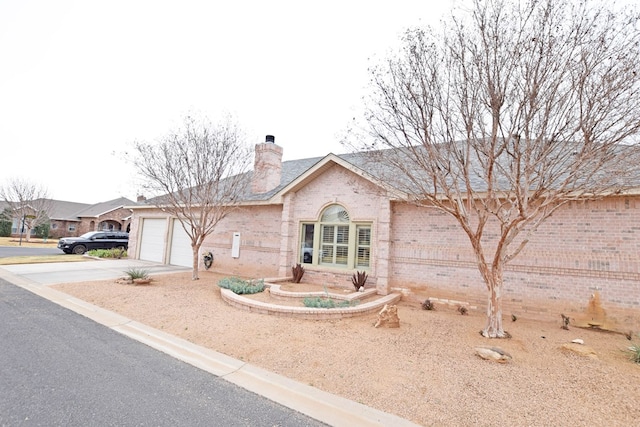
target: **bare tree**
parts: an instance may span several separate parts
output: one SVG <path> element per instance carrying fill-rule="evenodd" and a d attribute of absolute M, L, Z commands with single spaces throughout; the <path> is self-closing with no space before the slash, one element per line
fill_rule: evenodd
<path fill-rule="evenodd" d="M 502 320 L 503 271 L 506 265 L 523 250 L 533 232 L 559 207 L 571 201 L 621 192 L 637 178 L 637 148 L 633 146 L 640 130 L 640 115 L 636 112 L 640 101 L 640 38 L 638 14 L 630 9 L 613 11 L 587 0 L 572 2 L 549 0 L 473 0 L 471 8 L 454 10 L 439 32 L 433 28 L 408 30 L 400 52 L 372 70 L 372 94 L 366 107 L 369 137 L 374 140 L 363 147 L 378 150 L 376 160 L 387 166 L 387 180 L 405 193 L 407 200 L 418 205 L 437 209 L 452 216 L 468 236 L 476 258 L 478 268 L 488 291 L 487 322 L 482 335 L 489 337 L 505 337 Z M 498 237 L 487 238 L 488 230 Z"/>
<path fill-rule="evenodd" d="M 30 241 L 31 231 L 37 227 L 48 223 L 52 206 L 52 200 L 48 198 L 48 194 L 47 189 L 40 185 L 21 178 L 13 178 L 8 181 L 5 186 L 0 187 L 0 199 L 3 199 L 8 205 L 14 218 L 18 219 L 18 227 L 20 234 L 24 229 L 26 241 Z"/>
<path fill-rule="evenodd" d="M 218 223 L 237 207 L 246 191 L 248 182 L 245 173 L 251 163 L 252 152 L 245 143 L 243 134 L 235 123 L 229 117 L 217 124 L 212 124 L 209 120 L 186 117 L 181 128 L 170 133 L 156 144 L 136 143 L 137 158 L 136 163 L 139 173 L 143 179 L 145 192 L 158 196 L 149 200 L 154 204 L 177 219 L 190 239 L 193 252 L 193 265 L 192 280 L 198 280 L 199 254 L 200 248 L 206 237 L 212 233 Z"/>

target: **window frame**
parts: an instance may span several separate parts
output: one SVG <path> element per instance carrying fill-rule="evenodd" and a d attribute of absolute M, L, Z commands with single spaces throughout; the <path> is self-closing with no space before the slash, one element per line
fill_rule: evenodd
<path fill-rule="evenodd" d="M 373 250 L 372 240 L 373 232 L 373 221 L 355 221 L 351 219 L 349 214 L 342 204 L 331 204 L 323 209 L 317 220 L 303 220 L 299 222 L 298 261 L 302 265 L 341 269 L 360 269 L 369 270 L 371 266 L 371 261 Z M 335 220 L 325 221 L 327 212 L 337 207 L 341 208 L 345 213 L 339 212 Z M 313 244 L 311 248 L 311 262 L 306 262 L 305 254 L 308 250 L 309 234 L 313 234 Z M 368 244 L 364 244 L 358 240 L 361 230 L 368 230 Z M 325 231 L 333 227 L 333 235 L 331 241 L 324 241 Z M 331 262 L 324 261 L 325 251 L 332 249 Z M 361 251 L 367 252 L 365 266 L 359 255 Z M 346 230 L 347 244 L 339 236 L 345 237 Z M 344 254 L 344 248 L 346 248 L 346 258 Z M 338 254 L 342 249 L 342 257 Z M 346 262 L 337 262 L 344 259 Z M 339 232 L 342 227 L 342 233 Z"/>

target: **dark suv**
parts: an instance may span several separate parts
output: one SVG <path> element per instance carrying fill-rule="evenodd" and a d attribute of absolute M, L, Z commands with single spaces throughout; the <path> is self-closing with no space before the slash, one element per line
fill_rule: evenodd
<path fill-rule="evenodd" d="M 59 240 L 57 247 L 67 254 L 83 254 L 89 250 L 98 249 L 109 249 L 116 248 L 124 250 L 128 250 L 128 233 L 116 231 L 95 231 L 86 233 L 78 237 L 66 237 Z"/>

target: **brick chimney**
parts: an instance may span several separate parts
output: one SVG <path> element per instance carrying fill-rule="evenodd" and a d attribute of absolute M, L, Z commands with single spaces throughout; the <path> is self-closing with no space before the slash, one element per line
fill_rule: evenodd
<path fill-rule="evenodd" d="M 265 193 L 275 188 L 280 185 L 282 168 L 282 162 L 283 148 L 275 144 L 275 137 L 272 135 L 266 135 L 265 143 L 256 144 L 255 149 L 255 153 L 254 172 L 251 185 L 252 192 L 258 194 Z"/>

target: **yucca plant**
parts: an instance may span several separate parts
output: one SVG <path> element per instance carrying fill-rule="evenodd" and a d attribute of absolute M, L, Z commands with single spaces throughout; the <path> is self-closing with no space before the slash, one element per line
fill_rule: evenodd
<path fill-rule="evenodd" d="M 128 269 L 125 273 L 131 280 L 142 279 L 147 279 L 149 274 L 148 270 L 133 268 Z"/>
<path fill-rule="evenodd" d="M 368 276 L 365 271 L 361 271 L 363 272 L 357 272 L 353 274 L 352 278 L 352 282 L 354 286 L 356 291 L 358 291 L 365 286 Z"/>
<path fill-rule="evenodd" d="M 295 283 L 300 283 L 305 271 L 304 267 L 302 267 L 300 263 L 299 263 L 292 267 L 292 271 L 293 281 Z"/>

